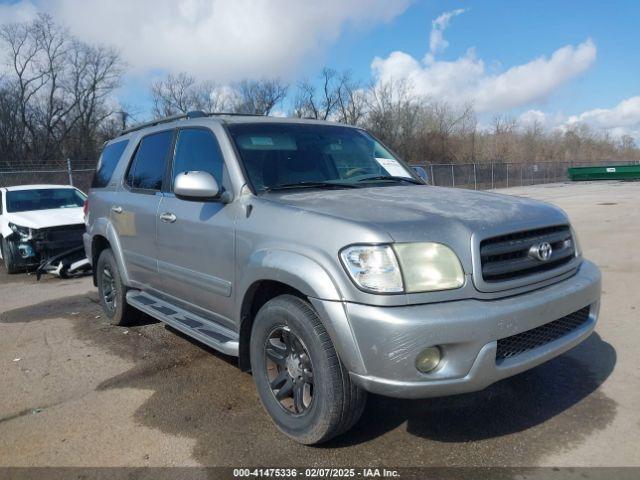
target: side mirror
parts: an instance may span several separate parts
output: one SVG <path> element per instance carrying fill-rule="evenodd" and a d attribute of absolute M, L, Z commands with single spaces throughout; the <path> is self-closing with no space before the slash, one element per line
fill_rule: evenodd
<path fill-rule="evenodd" d="M 199 200 L 214 199 L 220 196 L 220 188 L 214 177 L 209 173 L 201 171 L 191 171 L 179 173 L 174 180 L 173 191 L 177 197 L 186 199 Z"/>
<path fill-rule="evenodd" d="M 413 169 L 418 176 L 426 183 L 428 183 L 428 175 L 426 169 L 421 166 L 412 166 Z"/>

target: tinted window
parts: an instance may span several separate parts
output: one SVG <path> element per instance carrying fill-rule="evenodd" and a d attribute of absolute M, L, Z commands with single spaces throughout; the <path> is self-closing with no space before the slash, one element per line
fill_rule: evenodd
<path fill-rule="evenodd" d="M 65 208 L 73 208 L 82 207 L 86 197 L 76 189 L 68 188 L 58 188 L 56 189 L 37 189 L 8 191 L 6 195 L 6 204 L 7 212 L 19 212 Z"/>
<path fill-rule="evenodd" d="M 362 130 L 347 127 L 312 124 L 263 123 L 249 124 L 228 124 L 228 129 L 235 144 L 250 180 L 256 190 L 263 190 L 280 186 L 307 182 L 322 182 L 327 183 L 369 185 L 376 183 L 381 186 L 392 184 L 387 181 L 379 181 L 380 177 L 403 177 L 414 180 L 413 175 L 407 167 L 372 137 Z"/>
<path fill-rule="evenodd" d="M 103 151 L 99 160 L 96 172 L 91 187 L 94 188 L 102 188 L 108 185 L 111 179 L 115 169 L 128 143 L 128 139 L 120 142 L 113 143 L 106 146 Z"/>
<path fill-rule="evenodd" d="M 214 176 L 218 183 L 222 185 L 223 166 L 224 164 L 222 154 L 220 150 L 219 145 L 213 133 L 207 130 L 201 129 L 186 129 L 180 130 L 176 146 L 174 163 L 173 168 L 173 180 L 180 173 L 191 171 L 202 171 L 207 172 Z"/>
<path fill-rule="evenodd" d="M 160 190 L 162 185 L 162 180 L 164 176 L 167 157 L 172 140 L 173 131 L 163 131 L 143 138 L 137 150 L 128 172 L 126 183 L 133 188 L 137 188 L 151 190 Z"/>

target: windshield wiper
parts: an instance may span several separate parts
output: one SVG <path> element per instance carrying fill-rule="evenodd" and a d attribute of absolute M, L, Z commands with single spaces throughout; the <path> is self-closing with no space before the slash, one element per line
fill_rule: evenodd
<path fill-rule="evenodd" d="M 423 183 L 414 179 L 409 177 L 396 176 L 392 176 L 378 175 L 380 176 L 375 176 L 363 178 L 358 180 L 358 182 L 370 181 L 371 180 L 375 181 L 379 180 L 400 181 L 404 181 L 410 183 L 419 185 L 423 185 Z"/>
<path fill-rule="evenodd" d="M 331 182 L 315 181 L 302 181 L 304 182 L 299 182 L 276 185 L 264 188 L 264 191 L 285 190 L 287 189 L 304 188 L 360 188 L 356 184 L 342 183 Z"/>

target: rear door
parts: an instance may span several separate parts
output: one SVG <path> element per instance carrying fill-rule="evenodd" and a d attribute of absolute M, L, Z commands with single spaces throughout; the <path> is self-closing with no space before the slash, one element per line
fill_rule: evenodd
<path fill-rule="evenodd" d="M 231 315 L 233 305 L 231 299 L 234 268 L 234 210 L 231 204 L 226 205 L 219 200 L 201 201 L 184 200 L 176 197 L 172 192 L 173 181 L 177 174 L 188 171 L 204 171 L 212 174 L 223 190 L 231 187 L 222 154 L 215 134 L 208 128 L 180 128 L 176 138 L 174 158 L 170 175 L 169 190 L 161 199 L 157 219 L 158 238 L 157 242 L 159 271 L 163 280 L 163 292 L 186 303 L 186 307 L 194 306 L 220 315 L 217 320 L 224 323 Z"/>
<path fill-rule="evenodd" d="M 118 234 L 130 278 L 136 287 L 145 289 L 152 288 L 157 290 L 160 286 L 157 264 L 156 225 L 157 212 L 161 197 L 161 191 L 173 140 L 174 130 L 166 130 L 144 136 L 139 143 L 126 172 L 122 187 L 112 201 L 110 216 Z"/>

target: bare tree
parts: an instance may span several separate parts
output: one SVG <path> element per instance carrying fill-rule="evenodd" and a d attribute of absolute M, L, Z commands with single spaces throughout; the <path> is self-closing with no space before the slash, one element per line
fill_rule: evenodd
<path fill-rule="evenodd" d="M 0 25 L 0 44 L 6 54 L 6 59 L 9 69 L 1 84 L 2 96 L 2 116 L 0 120 L 0 129 L 13 139 L 13 145 L 3 144 L 1 155 L 25 163 L 45 164 L 61 160 L 71 151 L 83 157 L 95 158 L 100 141 L 96 138 L 97 126 L 108 117 L 111 112 L 106 106 L 108 98 L 119 83 L 123 68 L 118 53 L 109 47 L 90 46 L 73 38 L 67 30 L 54 22 L 50 16 L 41 14 L 29 22 Z"/>
<path fill-rule="evenodd" d="M 176 75 L 170 74 L 166 77 L 153 83 L 151 89 L 151 94 L 153 102 L 153 115 L 157 117 L 165 117 L 197 110 L 208 112 L 220 112 L 229 109 L 235 93 L 219 86 L 215 83 L 210 81 L 199 82 L 193 77 L 183 72 Z"/>
<path fill-rule="evenodd" d="M 286 96 L 288 89 L 288 85 L 284 83 L 279 79 L 265 79 L 261 80 L 246 80 L 242 81 L 237 85 L 234 111 L 238 113 L 264 115 L 268 115 L 272 112 L 274 108 L 282 102 Z"/>
<path fill-rule="evenodd" d="M 367 95 L 365 90 L 361 84 L 353 79 L 350 71 L 344 71 L 340 78 L 338 90 L 338 100 L 337 104 L 338 110 L 338 121 L 344 123 L 352 125 L 357 125 L 361 124 L 367 112 Z"/>
<path fill-rule="evenodd" d="M 342 83 L 343 77 L 338 75 L 334 69 L 324 67 L 320 75 L 320 82 L 319 93 L 313 84 L 308 79 L 302 80 L 298 86 L 298 92 L 294 104 L 294 116 L 308 118 L 327 120 L 335 114 L 338 109 L 340 104 Z M 346 100 L 346 95 L 342 100 Z"/>

